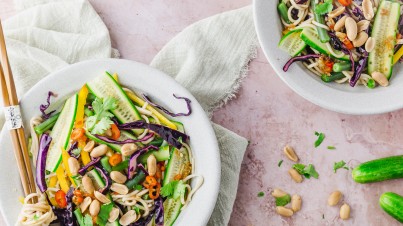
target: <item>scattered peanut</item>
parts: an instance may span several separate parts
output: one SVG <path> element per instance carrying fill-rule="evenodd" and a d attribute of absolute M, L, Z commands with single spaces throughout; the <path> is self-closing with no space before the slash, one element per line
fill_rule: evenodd
<path fill-rule="evenodd" d="M 368 34 L 364 31 L 361 31 L 357 36 L 355 40 L 353 40 L 353 43 L 354 47 L 359 47 L 363 46 L 366 42 L 368 38 Z"/>
<path fill-rule="evenodd" d="M 276 208 L 276 212 L 280 215 L 284 217 L 291 217 L 294 213 L 291 209 L 281 206 L 277 206 Z"/>
<path fill-rule="evenodd" d="M 357 23 L 358 32 L 364 31 L 367 30 L 370 24 L 370 21 L 366 20 L 362 20 L 358 22 Z"/>
<path fill-rule="evenodd" d="M 122 195 L 124 195 L 128 193 L 129 189 L 124 185 L 123 184 L 113 183 L 110 188 L 111 190 L 116 192 Z"/>
<path fill-rule="evenodd" d="M 350 212 L 351 210 L 349 205 L 345 203 L 345 204 L 342 205 L 340 209 L 340 218 L 344 220 L 348 220 L 350 217 Z"/>
<path fill-rule="evenodd" d="M 374 80 L 380 85 L 384 87 L 388 86 L 389 85 L 389 81 L 388 80 L 384 74 L 379 72 L 373 72 L 371 75 Z"/>
<path fill-rule="evenodd" d="M 89 197 L 87 196 L 80 205 L 81 212 L 85 212 L 86 210 L 90 205 L 92 201 L 91 197 Z"/>
<path fill-rule="evenodd" d="M 84 175 L 82 179 L 82 184 L 84 189 L 87 193 L 91 194 L 93 193 L 95 189 L 92 181 L 91 178 L 86 175 Z"/>
<path fill-rule="evenodd" d="M 154 176 L 156 174 L 157 166 L 157 161 L 154 155 L 152 154 L 147 158 L 147 162 L 148 172 L 150 176 Z"/>
<path fill-rule="evenodd" d="M 374 12 L 373 5 L 371 0 L 363 0 L 362 4 L 362 8 L 364 16 L 367 20 L 371 20 L 374 16 Z"/>
<path fill-rule="evenodd" d="M 348 39 L 351 40 L 355 40 L 355 39 L 357 36 L 357 30 L 358 32 L 357 24 L 353 18 L 349 17 L 348 17 L 345 22 L 345 26 Z"/>
<path fill-rule="evenodd" d="M 83 149 L 83 150 L 87 152 L 91 152 L 93 149 L 95 145 L 95 142 L 92 140 L 88 142 Z"/>
<path fill-rule="evenodd" d="M 122 184 L 126 182 L 127 178 L 125 175 L 118 171 L 112 171 L 110 174 L 111 179 L 117 183 Z"/>
<path fill-rule="evenodd" d="M 131 210 L 127 212 L 120 218 L 119 223 L 123 226 L 124 226 L 128 225 L 132 223 L 137 219 L 136 212 L 133 210 Z"/>
<path fill-rule="evenodd" d="M 372 52 L 375 47 L 375 38 L 369 37 L 367 40 L 366 44 L 365 45 L 365 49 L 368 53 Z"/>
<path fill-rule="evenodd" d="M 287 145 L 284 148 L 284 152 L 285 154 L 291 161 L 298 162 L 299 159 L 295 152 L 293 148 Z"/>
<path fill-rule="evenodd" d="M 97 191 L 95 191 L 94 194 L 95 198 L 101 202 L 105 204 L 109 203 L 112 201 L 109 199 L 103 194 Z"/>
<path fill-rule="evenodd" d="M 334 30 L 337 31 L 341 31 L 345 25 L 345 22 L 347 18 L 347 16 L 344 16 L 338 20 L 334 26 Z"/>
<path fill-rule="evenodd" d="M 108 221 L 111 223 L 115 221 L 116 221 L 116 220 L 119 216 L 119 209 L 115 207 L 113 207 L 113 209 L 111 211 L 109 215 Z"/>
<path fill-rule="evenodd" d="M 342 7 L 338 7 L 338 8 L 334 10 L 329 13 L 328 12 L 328 17 L 330 18 L 334 18 L 344 13 L 345 12 L 345 8 L 343 5 Z"/>
<path fill-rule="evenodd" d="M 93 158 L 99 157 L 105 155 L 108 149 L 108 147 L 104 144 L 102 144 L 98 146 L 93 149 L 90 154 Z"/>
<path fill-rule="evenodd" d="M 295 212 L 294 213 L 300 210 L 301 209 L 302 201 L 301 197 L 298 195 L 293 195 L 291 199 L 291 207 L 292 205 L 291 209 Z"/>
<path fill-rule="evenodd" d="M 112 131 L 113 130 L 109 129 L 105 131 L 104 135 L 108 137 L 111 137 L 112 135 Z"/>
<path fill-rule="evenodd" d="M 121 149 L 121 151 L 122 155 L 128 157 L 126 156 L 130 156 L 138 149 L 137 147 L 134 143 L 130 143 L 128 144 L 124 144 Z"/>
<path fill-rule="evenodd" d="M 289 174 L 293 180 L 297 183 L 301 183 L 303 180 L 302 176 L 294 169 L 292 168 L 289 171 L 288 170 Z"/>
<path fill-rule="evenodd" d="M 99 201 L 95 199 L 95 200 L 92 201 L 89 207 L 89 212 L 91 216 L 97 216 L 100 210 L 100 203 Z"/>
<path fill-rule="evenodd" d="M 273 190 L 272 195 L 274 197 L 279 198 L 287 195 L 288 194 L 280 189 L 277 189 L 277 188 Z"/>
<path fill-rule="evenodd" d="M 328 205 L 330 206 L 334 206 L 338 204 L 342 197 L 342 193 L 339 191 L 335 191 L 331 193 L 328 199 Z"/>
<path fill-rule="evenodd" d="M 76 158 L 72 157 L 71 156 L 68 160 L 68 164 L 69 166 L 70 172 L 73 176 L 77 175 L 80 168 L 80 165 Z"/>

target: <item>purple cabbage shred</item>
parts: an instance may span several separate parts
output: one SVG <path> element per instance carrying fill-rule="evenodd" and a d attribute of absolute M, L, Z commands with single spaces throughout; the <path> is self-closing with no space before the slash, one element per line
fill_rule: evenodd
<path fill-rule="evenodd" d="M 57 217 L 57 220 L 64 226 L 76 226 L 77 224 L 74 219 L 73 214 L 73 203 L 72 201 L 74 188 L 70 188 L 66 195 L 67 207 L 64 209 L 60 209 L 52 206 L 53 211 Z"/>
<path fill-rule="evenodd" d="M 46 159 L 50 144 L 52 140 L 52 139 L 48 134 L 44 133 L 41 137 L 40 139 L 39 150 L 37 159 L 36 164 L 37 165 L 36 170 L 36 183 L 38 187 L 41 192 L 45 192 L 47 190 L 47 186 L 45 178 Z"/>
<path fill-rule="evenodd" d="M 44 112 L 49 108 L 50 104 L 50 98 L 53 96 L 54 97 L 58 96 L 51 91 L 49 91 L 48 94 L 47 99 L 47 103 L 45 104 L 41 104 L 40 106 L 40 110 L 42 114 L 42 118 L 46 120 L 47 119 L 55 112 L 55 110 L 48 113 Z"/>
<path fill-rule="evenodd" d="M 352 79 L 351 77 L 350 81 L 350 86 L 353 87 L 355 86 L 361 75 L 367 63 L 368 56 L 368 52 L 364 50 L 361 46 L 359 49 L 362 54 L 362 55 L 355 66 L 353 65 L 352 64 L 352 68 L 354 68 Z"/>
<path fill-rule="evenodd" d="M 102 167 L 94 166 L 94 167 L 100 174 L 103 178 L 105 182 L 105 186 L 104 187 L 99 189 L 98 191 L 105 194 L 109 189 L 112 183 L 112 181 L 108 174 Z"/>
<path fill-rule="evenodd" d="M 143 94 L 142 95 L 142 96 L 145 100 L 147 103 L 156 108 L 159 109 L 165 113 L 171 116 L 171 117 L 188 116 L 190 115 L 192 111 L 191 106 L 191 101 L 189 98 L 177 96 L 174 93 L 173 96 L 177 99 L 181 99 L 185 100 L 185 101 L 187 105 L 188 112 L 186 113 L 174 113 L 159 105 L 154 103 L 147 95 Z"/>
<path fill-rule="evenodd" d="M 135 172 L 137 168 L 137 160 L 139 156 L 144 154 L 151 149 L 158 150 L 159 148 L 155 146 L 151 145 L 146 147 L 145 147 L 139 150 L 132 154 L 132 156 L 130 157 L 128 169 L 128 179 L 132 179 L 135 174 Z"/>
<path fill-rule="evenodd" d="M 287 72 L 289 68 L 294 62 L 301 61 L 305 61 L 309 59 L 316 58 L 318 58 L 322 55 L 316 54 L 307 54 L 309 55 L 297 56 L 292 58 L 284 65 L 283 70 L 285 72 Z"/>
<path fill-rule="evenodd" d="M 121 141 L 114 140 L 110 138 L 103 136 L 95 134 L 96 137 L 101 140 L 109 143 L 116 144 L 120 145 L 130 143 L 135 143 L 149 140 L 151 138 L 155 135 L 151 133 L 147 134 L 147 135 L 140 139 L 135 140 L 133 139 L 128 139 Z"/>
<path fill-rule="evenodd" d="M 80 154 L 76 155 L 73 153 L 73 149 L 74 150 L 78 148 L 78 142 L 74 142 L 70 147 L 68 151 L 68 152 L 70 156 L 76 158 L 77 160 L 80 156 Z"/>
<path fill-rule="evenodd" d="M 89 167 L 90 168 L 92 166 L 93 166 L 99 162 L 101 158 L 102 157 L 98 157 L 98 158 L 91 159 L 93 160 L 86 165 L 79 169 L 78 173 L 82 176 L 85 174 Z"/>

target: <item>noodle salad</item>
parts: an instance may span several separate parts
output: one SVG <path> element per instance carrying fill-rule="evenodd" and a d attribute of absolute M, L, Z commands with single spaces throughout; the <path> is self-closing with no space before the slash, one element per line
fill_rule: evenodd
<path fill-rule="evenodd" d="M 203 183 L 203 177 L 194 173 L 194 162 L 188 136 L 182 123 L 171 119 L 178 116 L 187 116 L 191 114 L 191 102 L 187 97 L 172 96 L 186 104 L 189 112 L 176 114 L 155 103 L 146 95 L 139 95 L 119 84 L 117 74 L 112 75 L 106 72 L 106 74 L 86 83 L 80 90 L 65 101 L 62 109 L 50 111 L 52 96 L 57 96 L 53 92 L 49 92 L 46 104 L 40 105 L 41 116 L 34 117 L 30 121 L 31 136 L 30 141 L 30 149 L 35 167 L 36 181 L 38 193 L 33 193 L 22 199 L 23 206 L 16 225 L 47 225 L 58 222 L 62 225 L 97 226 L 115 226 L 122 225 L 143 226 L 148 225 L 169 226 L 174 224 L 181 211 L 189 204 L 193 195 Z M 192 180 L 194 186 L 189 185 Z"/>
<path fill-rule="evenodd" d="M 403 54 L 403 38 L 401 34 L 403 30 L 403 22 L 401 18 L 401 2 L 393 0 L 281 0 L 277 7 L 284 29 L 282 38 L 279 43 L 279 48 L 289 53 L 292 57 L 283 68 L 286 73 L 293 62 L 302 61 L 303 65 L 320 78 L 324 82 L 348 83 L 352 87 L 358 84 L 373 89 L 378 85 L 387 87 L 392 74 L 393 66 L 398 63 Z"/>

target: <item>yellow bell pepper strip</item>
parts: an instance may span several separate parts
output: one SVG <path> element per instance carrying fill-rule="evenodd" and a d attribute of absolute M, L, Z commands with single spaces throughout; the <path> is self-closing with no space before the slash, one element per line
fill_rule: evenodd
<path fill-rule="evenodd" d="M 62 159 L 65 170 L 67 174 L 70 179 L 70 180 L 74 187 L 76 187 L 76 185 L 75 181 L 71 178 L 72 176 L 71 172 L 69 167 L 68 160 L 70 157 L 70 156 L 66 150 L 62 148 Z"/>
<path fill-rule="evenodd" d="M 119 83 L 118 76 L 117 72 L 116 74 L 115 72 L 112 76 L 115 80 L 115 81 Z"/>
<path fill-rule="evenodd" d="M 25 204 L 24 203 L 25 198 L 21 196 L 19 196 L 18 199 L 21 204 Z"/>
<path fill-rule="evenodd" d="M 396 64 L 403 55 L 403 46 L 401 47 L 400 47 L 398 51 L 394 54 L 393 59 L 393 65 Z"/>
<path fill-rule="evenodd" d="M 88 89 L 87 86 L 83 86 L 79 92 L 78 97 L 78 104 L 77 108 L 76 117 L 75 128 L 82 128 L 84 125 L 84 121 L 83 123 L 84 117 L 84 110 L 88 93 Z M 88 152 L 83 151 L 84 146 L 85 148 L 86 142 L 84 141 L 79 141 L 78 146 L 82 150 L 80 154 L 81 156 L 81 161 L 82 161 L 84 165 L 88 164 L 91 160 Z"/>
<path fill-rule="evenodd" d="M 53 176 L 49 179 L 49 183 L 48 187 L 54 188 L 54 186 L 55 188 L 57 183 L 58 179 L 57 181 L 57 176 Z M 49 199 L 50 201 L 53 206 L 57 206 L 57 204 L 54 198 L 49 198 Z M 49 197 L 49 193 L 48 196 Z"/>
<path fill-rule="evenodd" d="M 162 124 L 172 129 L 177 130 L 177 128 L 175 124 L 174 124 L 168 119 L 159 112 L 154 108 L 150 105 L 148 105 L 147 104 L 146 109 L 150 111 L 159 119 Z M 127 96 L 133 101 L 139 105 L 142 106 L 145 104 L 145 101 L 137 96 L 132 92 L 126 92 Z"/>
<path fill-rule="evenodd" d="M 64 169 L 63 168 L 61 163 L 56 171 L 56 173 L 61 189 L 62 190 L 66 193 L 68 192 L 70 185 L 69 187 L 68 181 L 67 181 L 64 173 Z"/>

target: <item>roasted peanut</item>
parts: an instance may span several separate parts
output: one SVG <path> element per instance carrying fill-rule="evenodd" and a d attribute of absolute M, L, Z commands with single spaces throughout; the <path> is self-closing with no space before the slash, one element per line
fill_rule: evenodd
<path fill-rule="evenodd" d="M 91 152 L 93 149 L 95 145 L 95 142 L 92 140 L 88 142 L 83 149 L 83 150 L 87 152 Z"/>
<path fill-rule="evenodd" d="M 374 12 L 373 5 L 371 0 L 363 0 L 362 3 L 362 9 L 364 16 L 367 20 L 371 20 L 374 16 Z"/>
<path fill-rule="evenodd" d="M 125 175 L 118 171 L 112 171 L 110 174 L 111 179 L 117 183 L 122 184 L 126 182 L 127 178 Z"/>
<path fill-rule="evenodd" d="M 80 168 L 80 165 L 76 158 L 72 157 L 71 156 L 68 160 L 68 164 L 69 166 L 70 172 L 73 176 L 77 175 Z"/>
<path fill-rule="evenodd" d="M 354 47 L 359 47 L 363 46 L 366 42 L 368 38 L 368 34 L 364 31 L 361 31 L 357 36 L 355 40 L 353 40 L 353 43 Z"/>
<path fill-rule="evenodd" d="M 328 199 L 328 204 L 329 206 L 333 206 L 337 205 L 340 201 L 342 197 L 342 193 L 339 191 L 335 191 L 331 193 Z"/>
<path fill-rule="evenodd" d="M 347 16 L 344 16 L 338 20 L 335 25 L 334 28 L 335 31 L 341 31 L 345 26 L 345 22 L 347 18 Z"/>
<path fill-rule="evenodd" d="M 345 12 L 345 8 L 344 6 L 342 7 L 338 7 L 338 8 L 334 10 L 329 13 L 328 12 L 328 17 L 330 18 L 334 18 L 344 13 Z"/>
<path fill-rule="evenodd" d="M 293 148 L 287 145 L 284 148 L 284 153 L 291 161 L 298 162 L 299 159 L 295 152 Z"/>
<path fill-rule="evenodd" d="M 272 195 L 272 196 L 277 198 L 282 197 L 287 195 L 288 194 L 280 189 L 277 189 L 277 188 L 273 190 Z"/>
<path fill-rule="evenodd" d="M 119 216 L 119 209 L 115 207 L 113 207 L 113 208 L 109 214 L 108 222 L 109 221 L 111 223 L 115 221 L 116 221 L 116 220 Z"/>
<path fill-rule="evenodd" d="M 121 151 L 122 155 L 128 157 L 126 156 L 131 156 L 138 148 L 134 143 L 130 143 L 128 144 L 124 144 L 121 149 Z"/>
<path fill-rule="evenodd" d="M 345 204 L 342 205 L 340 209 L 340 218 L 344 220 L 348 220 L 350 217 L 350 212 L 351 210 L 349 205 L 345 203 Z"/>
<path fill-rule="evenodd" d="M 289 174 L 293 180 L 297 183 L 301 183 L 303 181 L 303 177 L 294 169 L 292 168 L 289 171 L 288 170 Z"/>
<path fill-rule="evenodd" d="M 92 181 L 91 178 L 86 175 L 84 175 L 82 179 L 82 184 L 85 191 L 86 192 L 90 194 L 92 194 L 93 193 L 95 189 Z"/>
<path fill-rule="evenodd" d="M 286 217 L 291 217 L 294 213 L 291 209 L 281 206 L 277 206 L 276 208 L 276 212 L 280 215 Z"/>
<path fill-rule="evenodd" d="M 124 185 L 123 184 L 113 183 L 110 188 L 111 190 L 116 192 L 122 195 L 124 195 L 128 193 L 129 189 Z"/>
<path fill-rule="evenodd" d="M 108 149 L 108 147 L 104 144 L 102 144 L 98 146 L 93 149 L 90 154 L 93 158 L 99 157 L 105 155 Z"/>
<path fill-rule="evenodd" d="M 294 213 L 300 210 L 301 209 L 302 201 L 301 197 L 298 195 L 293 195 L 291 199 L 291 207 L 292 205 L 291 209 L 295 212 Z"/>
<path fill-rule="evenodd" d="M 375 47 L 375 38 L 369 37 L 367 40 L 366 44 L 365 45 L 365 49 L 368 53 L 372 52 Z"/>
<path fill-rule="evenodd" d="M 154 155 L 152 153 L 147 159 L 147 164 L 148 172 L 150 176 L 154 176 L 156 174 L 157 166 L 157 161 Z"/>
<path fill-rule="evenodd" d="M 373 72 L 371 75 L 374 80 L 380 85 L 384 87 L 388 86 L 389 84 L 389 82 L 387 78 L 383 73 L 377 72 Z"/>
<path fill-rule="evenodd" d="M 100 203 L 99 201 L 95 199 L 95 200 L 92 201 L 89 207 L 89 212 L 91 216 L 97 216 L 100 210 Z"/>
<path fill-rule="evenodd" d="M 119 223 L 123 226 L 124 226 L 128 225 L 132 223 L 137 219 L 136 212 L 134 210 L 130 210 L 127 212 L 120 218 Z"/>
<path fill-rule="evenodd" d="M 97 191 L 94 191 L 94 194 L 95 198 L 101 202 L 106 204 L 111 202 L 111 200 L 109 199 L 103 194 Z"/>
<path fill-rule="evenodd" d="M 357 24 L 353 18 L 349 17 L 348 17 L 345 22 L 345 26 L 348 39 L 351 40 L 355 40 L 355 37 L 356 39 L 358 33 L 356 32 L 358 31 Z"/>
<path fill-rule="evenodd" d="M 81 212 L 85 212 L 86 210 L 90 205 L 92 201 L 91 197 L 89 197 L 87 196 L 80 205 Z"/>

